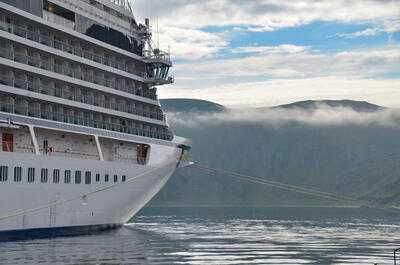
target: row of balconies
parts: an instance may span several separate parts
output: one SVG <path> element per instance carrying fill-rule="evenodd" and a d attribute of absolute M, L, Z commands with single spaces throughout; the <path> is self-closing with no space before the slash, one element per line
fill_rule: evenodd
<path fill-rule="evenodd" d="M 0 111 L 10 113 L 32 117 L 55 121 L 101 129 L 117 132 L 148 137 L 165 140 L 172 140 L 173 134 L 167 129 L 157 126 L 147 125 L 151 129 L 146 129 L 136 128 L 128 126 L 122 122 L 120 123 L 115 123 L 95 120 L 82 117 L 79 117 L 62 113 L 44 110 L 30 106 L 26 107 L 13 105 L 8 103 L 0 102 Z M 164 132 L 159 132 L 158 128 L 163 131 Z"/>
<path fill-rule="evenodd" d="M 6 31 L 12 33 L 16 35 L 57 49 L 92 61 L 123 71 L 142 77 L 145 77 L 146 73 L 143 71 L 134 70 L 136 69 L 131 65 L 124 64 L 110 58 L 107 58 L 95 53 L 92 53 L 88 51 L 75 46 L 70 45 L 64 42 L 59 41 L 51 39 L 47 36 L 39 34 L 11 24 L 3 22 L 0 22 L 0 30 Z"/>
<path fill-rule="evenodd" d="M 34 92 L 57 97 L 83 103 L 114 110 L 159 120 L 164 121 L 166 120 L 164 115 L 160 112 L 147 110 L 140 108 L 141 104 L 128 104 L 121 104 L 113 102 L 112 103 L 112 99 L 104 100 L 91 96 L 65 91 L 67 89 L 56 88 L 36 83 L 0 75 L 0 84 L 31 91 Z"/>
<path fill-rule="evenodd" d="M 71 107 L 66 105 L 61 105 L 54 103 L 46 102 L 29 98 L 22 96 L 14 96 L 10 94 L 0 94 L 2 97 L 0 100 L 0 102 L 13 106 L 17 109 L 26 109 L 39 110 L 43 112 L 48 112 L 65 115 L 77 118 L 83 118 L 89 120 L 93 120 L 99 122 L 103 122 L 107 123 L 118 124 L 134 128 L 141 129 L 150 130 L 151 123 L 145 123 L 135 120 L 125 119 L 118 116 L 112 116 L 107 114 L 95 112 L 89 110 L 85 110 Z M 164 128 L 156 125 L 155 129 L 156 128 L 158 132 L 163 132 Z"/>
<path fill-rule="evenodd" d="M 95 1 L 79 0 L 59 0 L 75 8 L 84 11 L 89 14 L 105 22 L 110 24 L 121 28 L 127 31 L 130 31 L 133 24 L 129 22 L 129 18 L 122 14 L 100 4 Z"/>
<path fill-rule="evenodd" d="M 48 62 L 48 60 L 44 60 L 29 56 L 22 53 L 11 50 L 0 48 L 0 57 L 4 58 L 28 65 L 45 70 L 60 74 L 84 81 L 103 86 L 121 91 L 155 100 L 157 99 L 157 95 L 154 93 L 144 89 L 139 85 L 137 89 L 131 86 L 127 86 L 120 83 L 105 79 L 101 77 L 87 73 L 81 70 L 72 69 L 61 64 L 56 64 Z"/>

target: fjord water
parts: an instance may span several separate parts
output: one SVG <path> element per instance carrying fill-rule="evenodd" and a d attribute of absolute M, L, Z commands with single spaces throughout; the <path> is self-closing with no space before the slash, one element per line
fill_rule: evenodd
<path fill-rule="evenodd" d="M 167 207 L 149 207 L 144 209 L 131 220 L 129 224 L 119 229 L 90 235 L 9 242 L 0 242 L 0 264 L 80 264 L 85 265 L 104 264 L 375 264 L 393 264 L 393 249 L 400 247 L 400 215 L 363 208 L 301 207 L 267 207 L 230 208 L 184 207 L 177 208 Z"/>

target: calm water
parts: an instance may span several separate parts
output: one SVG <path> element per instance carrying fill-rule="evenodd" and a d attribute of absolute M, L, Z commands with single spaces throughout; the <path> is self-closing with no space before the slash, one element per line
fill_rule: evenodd
<path fill-rule="evenodd" d="M 92 235 L 0 243 L 0 264 L 174 264 L 375 264 L 393 264 L 393 249 L 400 247 L 400 215 L 394 215 L 368 209 L 348 208 L 145 208 L 126 226 L 120 229 Z"/>

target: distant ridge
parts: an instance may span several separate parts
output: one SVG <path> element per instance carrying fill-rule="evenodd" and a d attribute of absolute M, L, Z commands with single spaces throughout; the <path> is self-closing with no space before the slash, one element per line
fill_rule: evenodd
<path fill-rule="evenodd" d="M 364 101 L 344 100 L 308 100 L 304 101 L 301 101 L 288 104 L 281 105 L 271 108 L 284 108 L 282 109 L 299 108 L 308 109 L 312 110 L 318 108 L 319 105 L 327 105 L 331 107 L 343 107 L 350 108 L 358 112 L 371 112 L 383 109 L 383 107 Z M 266 109 L 265 107 L 260 109 Z"/>
<path fill-rule="evenodd" d="M 256 109 L 263 110 L 280 108 L 285 109 L 298 108 L 302 109 L 313 110 L 317 109 L 321 105 L 326 105 L 332 107 L 341 107 L 350 108 L 358 112 L 372 112 L 384 109 L 384 107 L 370 103 L 365 101 L 343 100 L 307 100 L 271 107 L 261 107 Z M 209 101 L 196 99 L 183 98 L 179 99 L 161 99 L 160 102 L 165 112 L 221 112 L 228 109 L 228 108 L 216 103 Z"/>
<path fill-rule="evenodd" d="M 223 106 L 209 101 L 196 99 L 190 99 L 184 98 L 182 99 L 161 99 L 160 102 L 162 106 L 164 111 L 169 112 L 220 112 L 225 110 L 226 108 Z"/>
<path fill-rule="evenodd" d="M 168 110 L 185 111 L 199 109 L 207 112 L 196 112 L 192 115 L 173 116 L 169 120 L 170 125 L 175 134 L 191 139 L 192 145 L 191 153 L 197 164 L 209 167 L 223 169 L 285 183 L 356 198 L 362 200 L 374 201 L 391 205 L 400 206 L 400 123 L 396 122 L 394 127 L 367 120 L 364 124 L 362 117 L 370 115 L 351 115 L 349 122 L 330 124 L 328 116 L 321 115 L 321 119 L 310 113 L 311 120 L 318 123 L 292 122 L 287 116 L 307 116 L 302 111 L 284 114 L 285 110 L 306 110 L 324 104 L 331 106 L 341 106 L 353 109 L 359 113 L 375 113 L 371 117 L 378 119 L 386 117 L 386 113 L 372 112 L 383 108 L 367 102 L 340 100 L 303 101 L 276 107 L 262 108 L 259 113 L 251 112 L 240 119 L 241 110 L 233 114 L 240 118 L 222 120 L 226 115 L 208 115 L 210 111 L 225 109 L 220 105 L 211 102 L 196 100 L 181 99 L 160 101 Z M 323 200 L 265 187 L 188 168 L 183 168 L 176 171 L 173 177 L 152 201 L 150 205 L 169 206 L 265 206 L 288 205 L 342 205 Z M 271 110 L 271 123 L 262 119 L 258 122 L 246 122 L 253 115 L 263 115 L 263 109 L 265 113 Z M 281 111 L 273 110 L 284 110 L 282 120 L 288 122 L 279 124 Z M 349 114 L 338 109 L 332 109 L 342 116 Z M 196 115 L 202 116 L 196 120 Z"/>

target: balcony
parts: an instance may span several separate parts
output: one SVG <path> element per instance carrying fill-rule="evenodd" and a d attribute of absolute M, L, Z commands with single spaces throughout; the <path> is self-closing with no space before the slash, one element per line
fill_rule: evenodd
<path fill-rule="evenodd" d="M 122 86 L 118 83 L 114 82 L 91 75 L 84 74 L 80 71 L 76 71 L 72 69 L 55 64 L 50 63 L 36 58 L 31 57 L 18 53 L 8 50 L 0 48 L 0 57 L 4 58 L 35 67 L 50 71 L 84 81 L 114 89 L 132 94 L 150 99 L 157 100 L 157 95 L 151 92 L 135 90 L 134 88 Z"/>
<path fill-rule="evenodd" d="M 94 120 L 77 117 L 65 114 L 62 114 L 50 111 L 46 111 L 39 109 L 28 107 L 15 106 L 15 105 L 0 102 L 0 111 L 10 113 L 49 120 L 83 126 L 107 130 L 117 132 L 141 136 L 170 141 L 173 139 L 173 135 L 170 133 L 163 133 L 155 132 L 150 130 L 146 130 L 138 128 L 134 128 L 117 124 Z"/>
<path fill-rule="evenodd" d="M 144 117 L 158 120 L 162 121 L 166 121 L 166 118 L 164 114 L 159 113 L 151 111 L 147 111 L 139 108 L 134 108 L 130 106 L 116 104 L 108 101 L 105 101 L 82 95 L 74 94 L 68 92 L 57 90 L 51 87 L 40 85 L 36 83 L 29 82 L 0 75 L 0 84 L 9 86 L 34 92 L 74 101 L 113 110 L 119 111 Z"/>
<path fill-rule="evenodd" d="M 74 30 L 75 28 L 75 22 L 72 21 L 57 15 L 46 10 L 43 10 L 43 18 L 49 21 L 62 26 L 69 28 L 69 29 Z"/>
<path fill-rule="evenodd" d="M 2 22 L 0 22 L 0 30 L 15 34 L 16 35 L 54 48 L 77 56 L 83 58 L 105 65 L 113 68 L 119 70 L 135 75 L 142 77 L 146 76 L 144 72 L 138 71 L 133 68 L 119 62 L 89 52 L 73 46 L 67 44 L 63 42 L 53 40 L 43 35 L 38 34 L 10 24 Z"/>
<path fill-rule="evenodd" d="M 157 62 L 165 64 L 169 66 L 170 68 L 172 65 L 172 63 L 170 58 L 170 54 L 166 52 L 162 51 L 158 49 L 154 49 L 152 50 L 146 50 L 143 55 L 146 62 L 147 63 L 157 63 Z"/>

